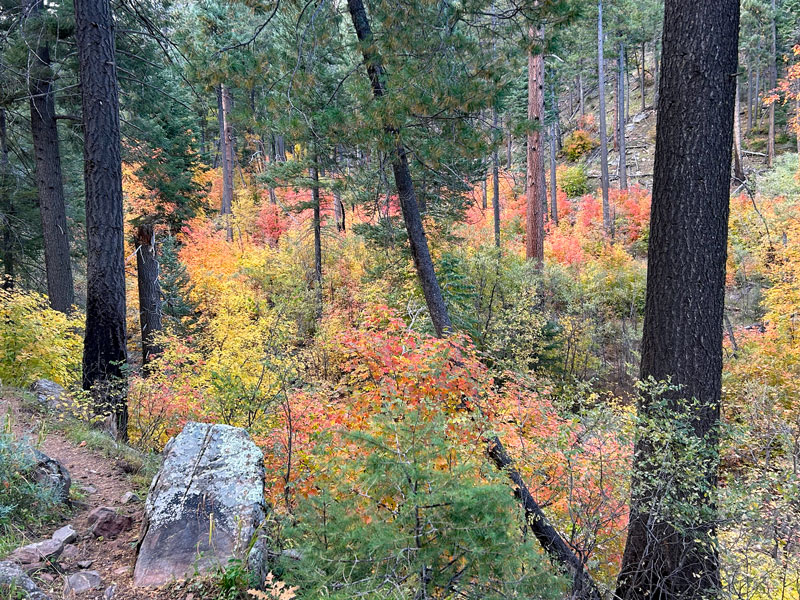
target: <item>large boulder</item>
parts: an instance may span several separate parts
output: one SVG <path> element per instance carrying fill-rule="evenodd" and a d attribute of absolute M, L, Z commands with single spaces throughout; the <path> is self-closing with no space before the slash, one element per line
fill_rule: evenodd
<path fill-rule="evenodd" d="M 42 452 L 34 448 L 29 448 L 34 462 L 35 462 L 34 477 L 37 483 L 49 486 L 53 489 L 56 499 L 61 502 L 69 503 L 69 495 L 71 484 L 71 477 L 68 471 L 61 462 L 48 456 Z"/>
<path fill-rule="evenodd" d="M 188 423 L 180 434 L 169 441 L 164 451 L 163 465 L 151 485 L 145 504 L 144 518 L 134 573 L 134 585 L 153 587 L 226 565 L 231 558 L 250 559 L 245 555 L 266 517 L 266 507 L 263 493 L 265 476 L 262 453 L 243 429 L 219 424 Z M 258 548 L 251 556 L 263 555 L 263 548 Z M 250 565 L 258 569 L 261 565 Z"/>
<path fill-rule="evenodd" d="M 31 387 L 31 391 L 36 395 L 38 401 L 41 405 L 54 411 L 60 411 L 64 409 L 69 402 L 67 393 L 64 387 L 48 379 L 39 379 L 34 382 Z"/>
<path fill-rule="evenodd" d="M 32 600 L 50 600 L 50 597 L 41 591 L 25 572 L 18 566 L 11 562 L 0 562 L 0 598 L 4 598 L 9 597 L 3 594 L 13 589 L 20 597 Z"/>

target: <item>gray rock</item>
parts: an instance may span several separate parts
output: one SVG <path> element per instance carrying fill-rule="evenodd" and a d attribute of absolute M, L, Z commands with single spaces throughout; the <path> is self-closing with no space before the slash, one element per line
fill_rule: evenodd
<path fill-rule="evenodd" d="M 68 503 L 69 501 L 69 493 L 72 481 L 68 471 L 61 462 L 48 456 L 37 449 L 31 448 L 31 452 L 36 463 L 34 477 L 37 483 L 49 485 L 53 490 L 58 501 Z"/>
<path fill-rule="evenodd" d="M 123 532 L 131 529 L 134 520 L 129 516 L 117 513 L 113 508 L 107 507 L 98 507 L 90 512 L 87 518 L 87 521 L 90 527 L 89 532 L 95 537 L 102 537 L 108 539 L 113 539 Z"/>
<path fill-rule="evenodd" d="M 104 600 L 111 600 L 113 597 L 115 593 L 116 589 L 116 585 L 110 585 L 104 592 Z"/>
<path fill-rule="evenodd" d="M 66 600 L 70 600 L 75 598 L 79 595 L 91 590 L 98 589 L 101 587 L 102 581 L 101 577 L 97 571 L 80 571 L 67 577 L 64 588 L 63 596 Z"/>
<path fill-rule="evenodd" d="M 129 491 L 124 494 L 121 500 L 122 504 L 137 503 L 142 502 L 139 496 L 133 492 Z"/>
<path fill-rule="evenodd" d="M 143 526 L 134 574 L 134 584 L 138 586 L 161 586 L 171 581 L 211 570 L 233 557 L 250 558 L 244 555 L 266 517 L 266 508 L 263 495 L 264 481 L 263 455 L 244 429 L 216 424 L 188 423 L 181 433 L 170 441 L 164 449 L 164 464 L 153 481 L 146 501 Z M 260 566 L 249 564 L 257 571 Z"/>
<path fill-rule="evenodd" d="M 80 549 L 74 544 L 69 543 L 65 545 L 63 551 L 60 557 L 63 560 L 68 560 L 77 558 L 80 554 Z"/>
<path fill-rule="evenodd" d="M 13 585 L 16 590 L 22 591 L 29 600 L 51 600 L 49 596 L 43 593 L 21 568 L 12 562 L 5 561 L 0 563 L 0 598 L 4 589 L 8 589 Z"/>
<path fill-rule="evenodd" d="M 39 379 L 32 384 L 31 391 L 36 394 L 38 402 L 43 406 L 55 411 L 62 411 L 69 402 L 67 396 L 65 388 L 58 384 L 48 379 Z"/>
<path fill-rule="evenodd" d="M 77 532 L 73 529 L 71 525 L 67 525 L 55 531 L 51 537 L 54 540 L 59 541 L 63 544 L 70 544 L 77 539 Z"/>
<path fill-rule="evenodd" d="M 52 539 L 27 545 L 16 549 L 9 555 L 8 559 L 13 562 L 23 564 L 32 564 L 50 561 L 57 559 L 62 552 L 64 547 L 64 543 L 54 539 Z"/>
<path fill-rule="evenodd" d="M 81 569 L 87 569 L 93 564 L 94 560 L 81 560 L 76 562 L 77 566 Z"/>

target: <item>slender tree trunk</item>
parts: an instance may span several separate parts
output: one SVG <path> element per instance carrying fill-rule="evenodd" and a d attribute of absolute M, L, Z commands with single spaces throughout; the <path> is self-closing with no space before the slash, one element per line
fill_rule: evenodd
<path fill-rule="evenodd" d="M 152 223 L 143 223 L 137 227 L 135 240 L 137 263 L 137 278 L 139 298 L 139 309 L 142 349 L 142 362 L 144 375 L 148 373 L 147 366 L 154 356 L 161 352 L 161 348 L 155 338 L 162 329 L 161 291 L 159 280 L 159 262 L 158 262 L 154 227 Z"/>
<path fill-rule="evenodd" d="M 512 137 L 510 127 L 507 134 L 506 147 L 506 168 L 509 172 L 512 167 Z"/>
<path fill-rule="evenodd" d="M 641 47 L 641 61 L 639 74 L 641 98 L 641 108 L 642 112 L 646 111 L 646 72 L 645 65 L 646 47 L 646 43 L 642 40 Z"/>
<path fill-rule="evenodd" d="M 658 100 L 660 85 L 660 64 L 661 62 L 659 37 L 654 42 L 654 99 L 653 106 L 658 107 Z"/>
<path fill-rule="evenodd" d="M 625 100 L 626 96 L 625 91 L 625 56 L 624 43 L 620 42 L 619 47 L 618 68 L 618 81 L 619 85 L 618 94 L 619 105 L 618 109 L 619 119 L 618 125 L 619 133 L 619 167 L 620 189 L 627 190 L 628 186 L 627 176 L 626 153 L 625 126 L 626 122 L 625 117 L 626 112 L 625 105 Z"/>
<path fill-rule="evenodd" d="M 743 166 L 741 145 L 740 106 L 740 96 L 738 82 L 735 88 L 734 126 L 733 149 L 734 177 L 738 182 L 742 183 L 746 180 Z"/>
<path fill-rule="evenodd" d="M 232 129 L 230 121 L 231 99 L 228 89 L 223 83 L 219 85 L 219 95 L 220 99 L 219 106 L 220 150 L 221 148 L 223 185 L 220 213 L 225 220 L 227 240 L 232 241 L 233 235 L 231 221 L 234 179 L 234 154 Z"/>
<path fill-rule="evenodd" d="M 583 79 L 581 72 L 578 75 L 578 89 L 579 101 L 580 113 L 581 117 L 585 117 L 585 99 Z"/>
<path fill-rule="evenodd" d="M 446 334 L 453 329 L 435 272 L 418 206 L 406 150 L 401 140 L 400 131 L 392 126 L 386 126 L 384 131 L 395 143 L 391 156 L 395 182 L 408 235 L 412 256 L 435 331 L 439 337 Z M 362 0 L 348 0 L 348 8 L 360 45 L 373 93 L 376 99 L 385 96 L 384 71 L 380 56 L 373 43 L 373 36 Z"/>
<path fill-rule="evenodd" d="M 717 475 L 722 358 L 722 336 L 735 81 L 737 68 L 739 0 L 704 2 L 665 1 L 662 78 L 660 87 L 641 370 L 641 380 L 670 381 L 681 389 L 666 393 L 666 406 L 645 393 L 640 396 L 639 413 L 646 419 L 657 415 L 686 424 L 706 453 L 692 467 L 704 474 L 700 479 L 678 472 L 671 478 L 657 455 L 664 442 L 644 429 L 636 445 L 628 536 L 617 588 L 618 599 L 695 600 L 718 597 L 720 583 L 719 562 L 714 541 L 716 512 L 712 498 Z M 683 404 L 680 398 L 695 399 Z M 673 508 L 671 498 L 681 505 Z"/>
<path fill-rule="evenodd" d="M 531 25 L 528 30 L 531 47 L 528 56 L 528 111 L 527 116 L 532 126 L 527 135 L 527 178 L 528 182 L 526 197 L 526 259 L 535 261 L 540 268 L 543 260 L 544 215 L 542 197 L 546 198 L 546 191 L 543 185 L 544 154 L 543 141 L 544 109 L 544 58 L 541 48 L 536 48 L 541 42 L 544 36 L 543 27 L 536 29 Z"/>
<path fill-rule="evenodd" d="M 769 71 L 769 89 L 774 90 L 777 84 L 777 37 L 776 14 L 776 0 L 771 0 L 771 49 Z M 775 154 L 775 102 L 770 102 L 769 107 L 768 156 L 768 166 L 772 167 L 774 162 Z"/>
<path fill-rule="evenodd" d="M 2 225 L 2 257 L 4 270 L 1 288 L 5 290 L 12 290 L 15 282 L 15 259 L 14 254 L 12 220 L 15 214 L 11 188 L 11 175 L 7 141 L 7 135 L 6 112 L 5 108 L 0 107 L 0 212 L 0 225 Z"/>
<path fill-rule="evenodd" d="M 748 115 L 747 132 L 750 133 L 753 127 L 753 84 L 752 58 L 748 55 L 747 78 L 747 111 Z"/>
<path fill-rule="evenodd" d="M 556 151 L 555 128 L 555 123 L 551 127 L 551 133 L 549 142 L 550 148 L 550 180 L 551 202 L 551 216 L 553 224 L 557 227 L 558 223 L 557 188 L 556 165 Z"/>
<path fill-rule="evenodd" d="M 30 67 L 29 81 L 31 128 L 36 170 L 36 177 L 43 236 L 48 295 L 51 307 L 62 312 L 69 312 L 74 302 L 74 293 L 61 165 L 59 143 L 52 80 L 49 45 L 43 22 L 35 23 L 41 17 L 44 6 L 42 0 L 29 0 L 26 4 L 26 36 L 30 50 Z"/>
<path fill-rule="evenodd" d="M 127 361 L 126 334 L 126 308 L 124 262 L 124 232 L 118 96 L 115 55 L 114 26 L 109 0 L 74 0 L 75 23 L 82 99 L 87 246 L 87 300 L 83 366 L 83 388 L 95 392 L 97 414 L 111 414 L 118 438 L 127 439 L 127 403 L 124 365 Z"/>
<path fill-rule="evenodd" d="M 603 224 L 607 234 L 612 233 L 612 225 L 609 201 L 609 194 L 608 151 L 605 98 L 605 79 L 603 25 L 603 0 L 598 0 L 598 83 L 599 105 L 600 151 Z"/>
<path fill-rule="evenodd" d="M 317 302 L 317 311 L 321 316 L 322 306 L 322 261 L 321 238 L 321 211 L 320 188 L 319 163 L 319 157 L 315 150 L 313 158 L 313 164 L 311 168 L 312 184 L 313 221 L 314 239 L 314 278 L 316 286 Z"/>
<path fill-rule="evenodd" d="M 495 146 L 492 156 L 493 201 L 493 218 L 495 246 L 499 249 L 501 245 L 500 226 L 500 207 L 499 184 L 499 149 Z M 498 113 L 495 107 L 493 110 L 493 128 L 496 133 L 499 126 Z"/>
<path fill-rule="evenodd" d="M 487 182 L 487 178 L 485 175 L 481 183 L 482 193 L 482 210 L 486 210 L 488 206 L 488 192 L 487 188 L 488 186 Z"/>
<path fill-rule="evenodd" d="M 613 126 L 612 131 L 612 148 L 615 152 L 619 150 L 619 125 L 621 118 L 619 111 L 620 102 L 619 97 L 620 84 L 619 79 L 619 73 L 617 69 L 614 69 L 615 73 L 612 89 L 612 122 Z"/>

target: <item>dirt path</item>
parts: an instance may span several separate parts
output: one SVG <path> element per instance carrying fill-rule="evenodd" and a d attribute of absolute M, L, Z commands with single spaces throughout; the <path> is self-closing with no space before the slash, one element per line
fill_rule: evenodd
<path fill-rule="evenodd" d="M 78 595 L 79 600 L 98 600 L 108 598 L 127 600 L 151 598 L 151 594 L 131 588 L 131 577 L 135 556 L 135 550 L 142 513 L 142 502 L 123 503 L 123 496 L 133 489 L 120 461 L 110 458 L 88 448 L 85 443 L 73 444 L 58 430 L 46 428 L 47 434 L 39 448 L 47 455 L 60 461 L 68 470 L 72 478 L 72 488 L 80 498 L 75 504 L 74 511 L 64 522 L 54 525 L 42 532 L 41 540 L 68 522 L 80 536 L 72 548 L 68 547 L 57 562 L 61 574 L 55 570 L 37 572 L 33 577 L 42 590 L 55 599 L 63 598 L 65 576 L 84 569 L 97 571 L 102 579 L 101 588 Z M 133 518 L 133 527 L 113 540 L 95 539 L 89 532 L 87 518 L 91 510 L 101 506 L 110 507 Z M 26 411 L 14 393 L 4 393 L 0 399 L 0 420 L 10 413 L 13 431 L 17 436 L 36 441 L 42 426 L 43 415 Z M 113 594 L 108 590 L 114 585 Z M 173 594 L 172 598 L 184 597 Z"/>

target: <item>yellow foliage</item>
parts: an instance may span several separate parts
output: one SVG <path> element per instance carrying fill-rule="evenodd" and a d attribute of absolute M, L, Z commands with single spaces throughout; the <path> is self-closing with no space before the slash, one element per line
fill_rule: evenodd
<path fill-rule="evenodd" d="M 50 379 L 66 387 L 79 383 L 81 370 L 82 340 L 80 333 L 83 327 L 82 318 L 75 312 L 71 317 L 50 308 L 46 297 L 32 292 L 12 292 L 0 290 L 0 380 L 3 384 L 25 387 L 40 377 Z"/>

